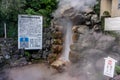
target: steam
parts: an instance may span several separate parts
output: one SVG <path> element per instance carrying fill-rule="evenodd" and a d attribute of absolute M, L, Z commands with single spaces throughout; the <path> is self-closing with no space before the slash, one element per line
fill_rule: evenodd
<path fill-rule="evenodd" d="M 96 60 L 97 58 L 100 54 L 100 61 L 99 63 L 102 65 L 104 65 L 104 63 L 101 63 L 101 62 L 102 59 L 103 61 L 103 56 L 101 56 L 102 52 L 104 55 L 104 52 L 94 49 L 93 47 L 93 50 L 90 43 L 90 47 L 88 50 L 88 48 L 80 47 L 78 46 L 81 51 L 81 55 L 85 55 L 85 59 L 84 59 L 80 61 L 79 60 L 77 64 L 73 64 L 69 65 L 65 71 L 66 72 L 61 73 L 57 73 L 56 70 L 52 69 L 53 68 L 48 68 L 47 65 L 36 65 L 28 66 L 21 68 L 15 68 L 10 70 L 8 74 L 10 79 L 7 80 L 106 80 L 105 78 L 101 78 L 102 73 L 103 72 L 96 72 L 98 71 L 96 70 L 100 71 L 104 67 L 100 68 L 100 70 L 92 66 L 97 64 L 94 64 L 95 62 L 92 55 L 95 54 L 96 54 L 96 58 L 95 56 Z M 96 2 L 96 0 L 59 0 L 59 3 L 58 8 L 53 14 L 54 18 L 58 21 L 55 22 L 61 26 L 62 26 L 65 38 L 64 43 L 64 49 L 62 54 L 60 58 L 58 58 L 66 61 L 70 61 L 69 60 L 70 45 L 72 42 L 72 29 L 73 23 L 70 19 L 70 17 L 65 15 L 64 12 L 72 8 L 74 12 L 74 13 L 79 12 L 85 11 L 91 9 Z M 90 34 L 89 32 L 85 34 L 88 36 L 83 36 L 82 40 L 83 39 L 85 39 L 84 41 L 87 43 L 85 40 L 88 40 L 88 42 L 88 43 L 93 42 L 94 38 L 92 39 Z M 101 75 L 97 75 L 97 73 L 100 73 Z M 83 43 L 85 42 L 81 42 L 80 45 Z M 99 64 L 98 63 L 98 68 L 99 66 L 100 64 Z M 89 37 L 91 39 L 88 39 Z M 90 40 L 92 40 L 93 41 L 89 41 Z M 89 45 L 89 44 L 87 45 L 88 47 Z M 100 39 L 95 39 L 98 40 Z M 107 42 L 106 40 L 105 42 Z M 80 52 L 79 50 L 78 52 Z M 96 34 L 95 35 L 96 37 Z"/>
<path fill-rule="evenodd" d="M 69 13 L 73 13 L 74 11 L 74 13 L 81 12 L 87 10 L 91 8 L 95 5 L 96 1 L 97 0 L 59 0 L 59 3 L 58 8 L 53 14 L 54 18 L 56 18 L 58 20 L 57 23 L 58 24 L 63 27 L 63 28 L 65 32 L 64 35 L 65 33 L 64 48 L 64 49 L 60 58 L 61 59 L 66 62 L 67 60 L 69 63 L 69 58 L 70 46 L 72 43 L 72 29 L 73 23 L 70 18 L 70 17 L 65 14 L 66 11 L 71 9 L 72 7 L 72 11 Z"/>
<path fill-rule="evenodd" d="M 71 8 L 73 8 L 75 12 L 84 11 L 85 11 L 91 8 L 96 4 L 96 0 L 58 0 L 59 2 L 58 8 L 55 12 L 54 14 L 53 12 L 53 14 L 55 18 L 60 17 L 64 15 L 63 13 L 67 10 Z"/>
<path fill-rule="evenodd" d="M 68 19 L 61 19 L 64 21 L 60 21 L 63 23 L 61 23 L 63 27 L 65 36 L 64 43 L 63 47 L 64 45 L 64 48 L 62 54 L 60 58 L 62 60 L 66 62 L 69 62 L 69 58 L 70 46 L 72 42 L 72 22 Z"/>

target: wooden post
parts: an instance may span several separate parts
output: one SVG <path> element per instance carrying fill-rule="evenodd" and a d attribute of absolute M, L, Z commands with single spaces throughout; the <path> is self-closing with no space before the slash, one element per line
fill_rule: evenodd
<path fill-rule="evenodd" d="M 7 36 L 6 27 L 6 23 L 4 21 L 4 37 L 6 40 Z"/>

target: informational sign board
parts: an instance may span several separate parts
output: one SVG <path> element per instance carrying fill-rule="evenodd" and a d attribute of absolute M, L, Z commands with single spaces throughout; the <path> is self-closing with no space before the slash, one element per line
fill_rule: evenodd
<path fill-rule="evenodd" d="M 104 71 L 104 75 L 109 76 L 107 77 L 112 77 L 113 79 L 114 75 L 115 68 L 115 64 L 117 61 L 116 60 L 110 57 L 109 57 L 105 58 L 105 60 Z"/>
<path fill-rule="evenodd" d="M 116 17 L 114 18 L 105 18 L 105 26 L 104 30 L 107 31 L 120 31 L 120 17 Z"/>
<path fill-rule="evenodd" d="M 42 16 L 32 15 L 18 15 L 18 48 L 20 49 L 24 49 L 22 48 L 27 49 L 29 50 L 30 49 L 42 49 L 42 30 L 43 20 Z"/>

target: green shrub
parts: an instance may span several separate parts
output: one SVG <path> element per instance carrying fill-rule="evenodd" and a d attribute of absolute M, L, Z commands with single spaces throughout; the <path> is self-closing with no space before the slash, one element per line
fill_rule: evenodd
<path fill-rule="evenodd" d="M 116 72 L 119 76 L 120 74 L 120 66 L 117 66 L 116 64 L 115 69 Z"/>

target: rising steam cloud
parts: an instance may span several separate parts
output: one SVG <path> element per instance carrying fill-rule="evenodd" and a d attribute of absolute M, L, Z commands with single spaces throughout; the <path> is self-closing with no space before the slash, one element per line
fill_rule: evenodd
<path fill-rule="evenodd" d="M 54 14 L 53 12 L 54 17 L 57 17 L 55 18 L 60 17 L 65 14 L 62 13 L 65 13 L 63 12 L 71 8 L 75 8 L 73 9 L 77 12 L 78 11 L 85 11 L 90 8 L 94 6 L 96 4 L 96 0 L 58 0 L 59 2 L 58 8 L 55 12 Z"/>

